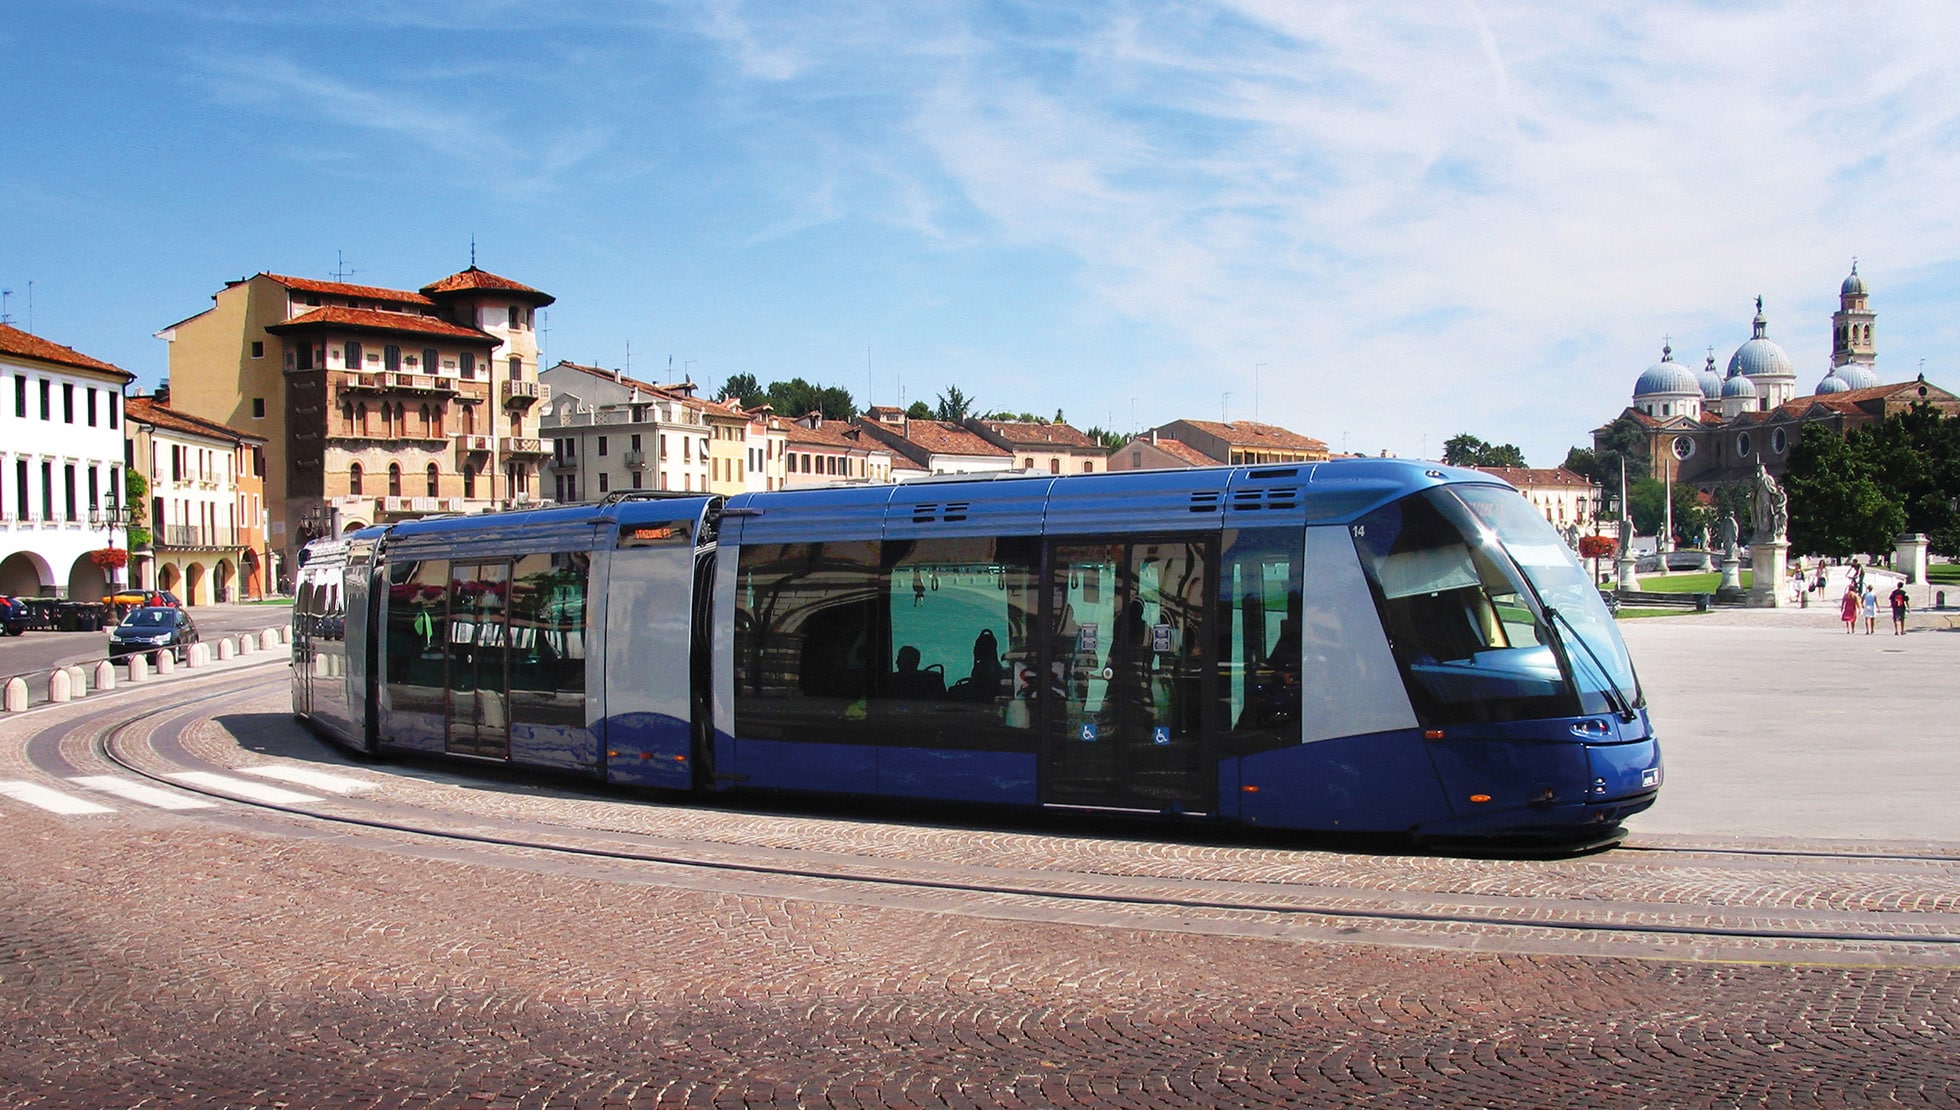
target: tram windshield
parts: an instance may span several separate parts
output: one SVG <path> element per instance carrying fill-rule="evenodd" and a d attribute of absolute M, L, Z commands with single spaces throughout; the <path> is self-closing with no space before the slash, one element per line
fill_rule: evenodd
<path fill-rule="evenodd" d="M 1386 506 L 1359 521 L 1353 529 L 1392 646 L 1421 719 L 1433 725 L 1544 718 L 1625 710 L 1641 703 L 1637 681 L 1609 612 L 1555 531 L 1516 492 L 1497 486 L 1461 485 L 1434 489 Z"/>

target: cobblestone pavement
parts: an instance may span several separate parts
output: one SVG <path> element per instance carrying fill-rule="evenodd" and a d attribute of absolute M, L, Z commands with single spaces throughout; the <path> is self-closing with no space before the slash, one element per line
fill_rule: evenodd
<path fill-rule="evenodd" d="M 9 1106 L 924 1106 L 1409 1104 L 1456 1106 L 1960 1105 L 1960 968 L 1952 960 L 1825 962 L 1768 949 L 1745 961 L 1683 947 L 1649 959 L 1558 950 L 1496 951 L 1470 932 L 1399 944 L 1363 930 L 1260 934 L 1195 919 L 976 912 L 951 900 L 827 896 L 757 880 L 708 886 L 652 869 L 589 864 L 487 845 L 434 845 L 221 806 L 188 814 L 129 806 L 67 816 L 8 804 L 0 812 L 0 1103 Z M 1541 865 L 950 828 L 620 802 L 395 765 L 355 767 L 290 731 L 278 687 L 242 705 L 225 702 L 214 675 L 167 699 L 219 714 L 215 722 L 153 739 L 154 752 L 234 766 L 279 762 L 375 780 L 357 805 L 469 815 L 484 828 L 539 821 L 611 835 L 714 842 L 733 852 L 825 851 L 886 867 L 1061 869 L 1116 880 L 1180 881 L 1197 863 L 1233 879 L 1358 896 L 1433 891 L 1495 899 L 1618 898 L 1628 865 L 1620 853 Z M 1663 901 L 1749 915 L 1952 914 L 1958 901 L 1947 844 L 1926 861 L 1759 861 L 1750 875 L 1662 863 L 1643 879 Z M 0 778 L 19 781 L 88 772 L 97 720 L 71 707 L 54 727 L 0 729 Z"/>
<path fill-rule="evenodd" d="M 1960 1102 L 1952 1045 L 1960 1012 L 1954 968 L 1848 968 L 1490 954 L 1091 928 L 675 889 L 348 848 L 335 840 L 254 835 L 171 818 L 79 836 L 59 818 L 11 818 L 0 898 L 0 1100 L 11 1106 L 232 1105 L 1263 1105 L 1331 1101 L 1445 1105 L 1705 1106 Z"/>

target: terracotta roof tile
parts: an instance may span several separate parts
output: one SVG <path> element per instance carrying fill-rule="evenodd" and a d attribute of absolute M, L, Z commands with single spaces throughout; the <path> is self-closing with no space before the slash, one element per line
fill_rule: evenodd
<path fill-rule="evenodd" d="M 499 341 L 476 329 L 459 326 L 433 317 L 368 309 L 352 309 L 339 306 L 327 306 L 313 309 L 282 323 L 268 326 L 266 330 L 275 334 L 315 328 L 338 328 L 435 336 L 493 346 Z"/>
<path fill-rule="evenodd" d="M 0 324 L 0 353 L 72 367 L 99 371 L 123 376 L 125 380 L 134 380 L 134 374 L 121 368 L 5 324 Z"/>
<path fill-rule="evenodd" d="M 1278 448 L 1307 451 L 1327 451 L 1327 445 L 1322 441 L 1296 433 L 1282 427 L 1250 421 L 1239 421 L 1224 423 L 1185 419 L 1184 423 L 1201 430 L 1235 446 Z"/>
<path fill-rule="evenodd" d="M 1589 488 L 1592 483 L 1587 479 L 1562 467 L 1554 468 L 1524 468 L 1487 466 L 1466 468 L 1501 478 L 1513 485 L 1522 488 L 1570 487 Z"/>
<path fill-rule="evenodd" d="M 1034 448 L 1083 448 L 1101 450 L 1101 445 L 1079 430 L 1065 423 L 1036 423 L 983 420 L 978 422 L 1001 439 L 1013 445 Z"/>
<path fill-rule="evenodd" d="M 147 424 L 180 432 L 221 439 L 235 443 L 265 443 L 265 437 L 252 436 L 216 422 L 178 412 L 147 397 L 129 397 L 125 404 L 125 416 L 129 421 Z"/>
<path fill-rule="evenodd" d="M 906 439 L 933 454 L 996 457 L 1009 457 L 1010 452 L 991 443 L 960 425 L 932 420 L 909 420 L 904 430 Z"/>
<path fill-rule="evenodd" d="M 263 276 L 291 290 L 352 299 L 386 301 L 431 307 L 436 303 L 418 292 L 336 282 L 322 281 L 263 272 Z"/>
<path fill-rule="evenodd" d="M 422 287 L 421 293 L 432 296 L 450 293 L 489 291 L 514 294 L 542 306 L 554 303 L 555 297 L 510 279 L 479 269 L 473 265 L 467 269 Z"/>

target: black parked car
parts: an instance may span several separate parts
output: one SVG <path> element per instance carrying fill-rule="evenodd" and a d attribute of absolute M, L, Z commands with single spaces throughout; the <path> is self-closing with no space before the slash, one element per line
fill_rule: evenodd
<path fill-rule="evenodd" d="M 188 612 L 180 608 L 153 606 L 134 609 L 109 634 L 109 655 L 112 659 L 135 653 L 147 653 L 154 655 L 168 649 L 180 661 L 185 660 L 190 645 L 198 642 L 198 631 Z"/>
<path fill-rule="evenodd" d="M 32 622 L 27 606 L 19 599 L 0 595 L 0 633 L 9 636 L 19 636 L 31 626 Z"/>

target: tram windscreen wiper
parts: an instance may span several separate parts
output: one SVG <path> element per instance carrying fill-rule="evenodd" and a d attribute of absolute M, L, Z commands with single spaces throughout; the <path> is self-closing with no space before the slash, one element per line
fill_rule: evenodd
<path fill-rule="evenodd" d="M 1544 610 L 1548 626 L 1561 646 L 1569 642 L 1577 642 L 1598 675 L 1600 691 L 1610 706 L 1623 722 L 1633 722 L 1637 717 L 1630 704 L 1582 633 L 1555 607 L 1546 606 Z M 1557 630 L 1561 624 L 1570 635 L 1562 634 Z"/>

